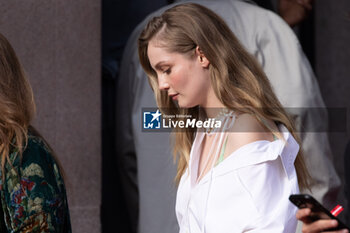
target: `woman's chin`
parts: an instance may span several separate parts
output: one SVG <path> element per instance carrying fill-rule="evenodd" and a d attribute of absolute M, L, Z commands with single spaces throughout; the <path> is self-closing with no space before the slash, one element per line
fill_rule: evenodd
<path fill-rule="evenodd" d="M 182 103 L 184 102 L 178 101 L 177 104 L 179 107 L 180 108 L 191 108 L 196 106 L 199 104 Z"/>

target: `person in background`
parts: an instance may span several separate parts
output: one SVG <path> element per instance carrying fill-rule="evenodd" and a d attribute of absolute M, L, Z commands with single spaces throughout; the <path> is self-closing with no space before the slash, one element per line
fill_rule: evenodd
<path fill-rule="evenodd" d="M 70 233 L 71 229 L 70 218 L 64 182 L 61 171 L 53 151 L 45 140 L 34 128 L 31 124 L 35 111 L 35 106 L 33 92 L 14 50 L 6 38 L 0 33 L 0 199 L 0 232 L 32 232 L 39 233 L 43 232 L 58 233 Z"/>

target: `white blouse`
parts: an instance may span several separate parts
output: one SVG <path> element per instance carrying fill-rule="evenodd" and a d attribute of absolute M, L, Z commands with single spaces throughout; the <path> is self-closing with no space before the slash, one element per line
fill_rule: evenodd
<path fill-rule="evenodd" d="M 223 161 L 209 171 L 200 181 L 196 184 L 201 145 L 205 132 L 198 132 L 195 139 L 191 150 L 189 166 L 180 181 L 177 193 L 176 206 L 176 213 L 181 233 L 227 233 L 258 232 L 275 233 L 280 232 L 295 233 L 297 221 L 295 217 L 296 209 L 288 199 L 289 195 L 299 193 L 296 171 L 293 163 L 299 150 L 299 146 L 293 137 L 283 125 L 278 128 L 283 133 L 286 143 L 280 139 L 271 142 L 266 140 L 256 141 L 243 146 L 231 154 Z"/>

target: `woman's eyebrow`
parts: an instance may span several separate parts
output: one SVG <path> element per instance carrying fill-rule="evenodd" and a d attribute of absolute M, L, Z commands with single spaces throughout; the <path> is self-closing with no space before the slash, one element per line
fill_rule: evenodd
<path fill-rule="evenodd" d="M 155 65 L 155 69 L 160 70 L 162 70 L 162 66 L 164 66 L 166 62 L 165 61 L 161 61 L 159 62 Z"/>

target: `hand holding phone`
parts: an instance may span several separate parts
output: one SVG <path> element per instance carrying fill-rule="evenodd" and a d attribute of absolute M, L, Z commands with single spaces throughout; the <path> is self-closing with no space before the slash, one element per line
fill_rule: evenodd
<path fill-rule="evenodd" d="M 330 212 L 318 202 L 311 196 L 306 194 L 300 194 L 298 195 L 292 195 L 289 197 L 290 201 L 294 204 L 300 209 L 297 214 L 298 219 L 304 222 L 303 232 L 312 232 L 331 231 L 344 232 L 338 230 L 346 229 L 349 233 L 349 228 Z"/>
<path fill-rule="evenodd" d="M 302 232 L 305 233 L 315 233 L 327 231 L 325 232 L 330 233 L 349 233 L 349 231 L 345 229 L 332 231 L 334 230 L 331 229 L 335 229 L 338 225 L 338 221 L 337 220 L 325 219 L 317 220 L 313 222 L 310 221 L 309 217 L 312 213 L 311 209 L 307 208 L 302 208 L 297 211 L 296 218 L 299 220 L 303 222 L 302 228 Z"/>

